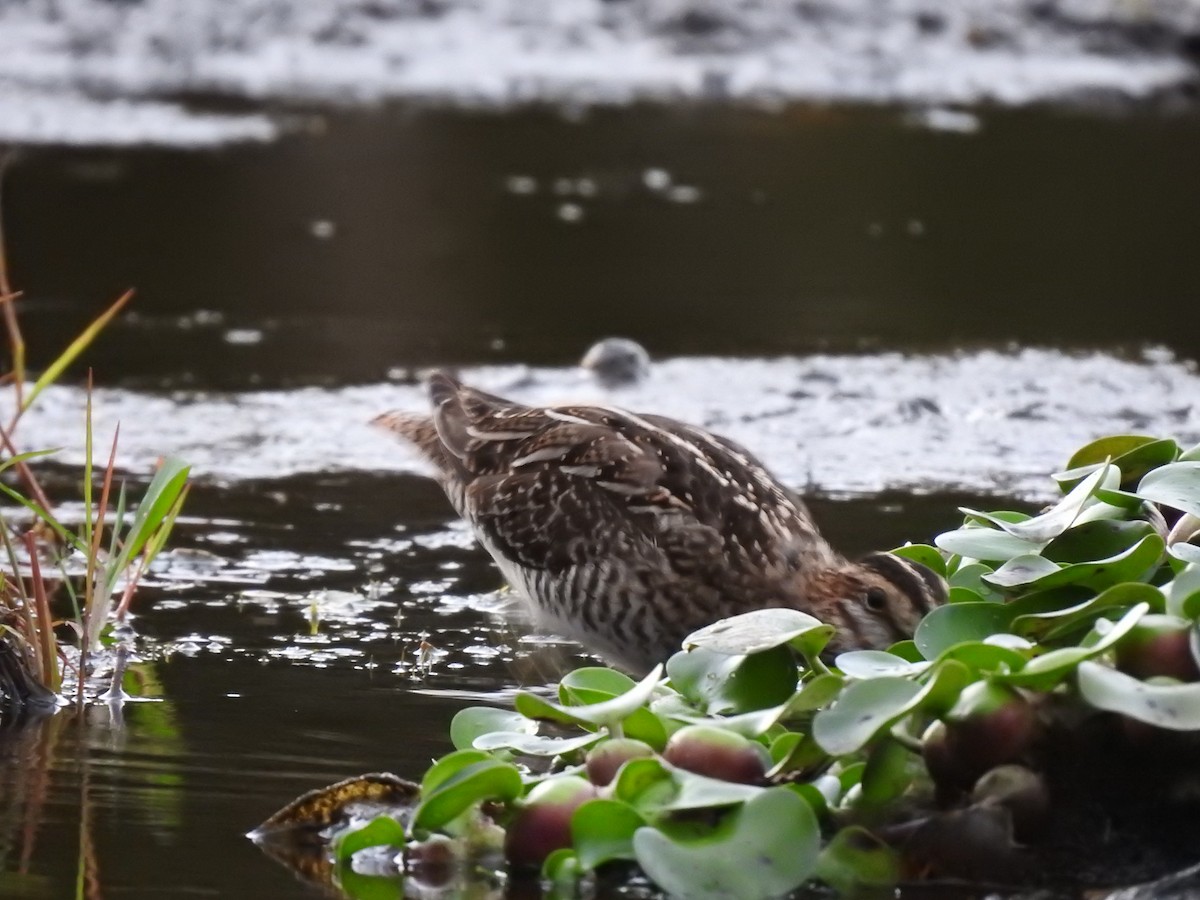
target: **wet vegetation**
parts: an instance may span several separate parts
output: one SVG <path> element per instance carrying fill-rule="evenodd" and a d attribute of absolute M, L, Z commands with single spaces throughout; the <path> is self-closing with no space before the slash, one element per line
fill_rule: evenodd
<path fill-rule="evenodd" d="M 954 878 L 1013 885 L 1032 881 L 1063 887 L 1101 879 L 1108 885 L 1147 876 L 1121 859 L 1097 870 L 1080 810 L 1099 805 L 1109 826 L 1131 831 L 1193 808 L 1185 789 L 1200 731 L 1200 446 L 1185 450 L 1172 440 L 1130 435 L 1101 439 L 1080 449 L 1054 478 L 1064 497 L 1038 514 L 963 509 L 963 526 L 937 536 L 936 546 L 907 544 L 892 551 L 936 569 L 951 584 L 950 602 L 927 615 L 911 639 L 883 651 L 861 650 L 826 658 L 833 628 L 798 610 L 766 610 L 724 620 L 693 634 L 681 650 L 639 682 L 611 669 L 590 666 L 567 674 L 553 693 L 519 692 L 509 709 L 481 705 L 462 709 L 449 726 L 454 751 L 436 761 L 390 810 L 366 809 L 363 801 L 379 799 L 374 778 L 316 794 L 267 821 L 253 837 L 274 849 L 322 829 L 325 874 L 352 896 L 381 896 L 382 885 L 419 890 L 428 879 L 458 885 L 490 867 L 539 874 L 554 894 L 570 896 L 587 880 L 635 865 L 660 888 L 673 896 L 767 898 L 819 881 L 839 891 L 883 890 L 901 881 Z"/>

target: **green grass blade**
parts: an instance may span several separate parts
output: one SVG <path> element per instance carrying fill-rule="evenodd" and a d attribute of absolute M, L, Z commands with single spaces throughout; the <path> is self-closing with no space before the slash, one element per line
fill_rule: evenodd
<path fill-rule="evenodd" d="M 80 540 L 78 536 L 68 530 L 50 513 L 34 502 L 27 499 L 9 486 L 0 483 L 0 492 L 6 495 L 35 514 L 42 521 L 51 528 L 59 538 L 81 552 L 86 553 L 88 548 Z"/>
<path fill-rule="evenodd" d="M 14 466 L 31 459 L 51 455 L 58 452 L 63 448 L 51 448 L 49 449 L 35 450 L 19 453 L 0 462 L 0 473 Z"/>
<path fill-rule="evenodd" d="M 55 382 L 63 373 L 95 339 L 96 337 L 120 311 L 133 296 L 133 291 L 127 291 L 104 312 L 88 325 L 48 367 L 37 380 L 25 398 L 21 408 L 22 413 L 29 409 L 39 394 L 47 387 Z"/>

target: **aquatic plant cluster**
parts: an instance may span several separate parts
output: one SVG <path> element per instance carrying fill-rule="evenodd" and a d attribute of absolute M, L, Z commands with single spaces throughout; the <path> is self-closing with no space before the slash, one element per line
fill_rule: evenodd
<path fill-rule="evenodd" d="M 36 379 L 27 380 L 24 344 L 16 308 L 20 295 L 8 285 L 3 249 L 0 245 L 0 304 L 12 366 L 0 379 L 8 388 L 6 417 L 0 427 L 0 495 L 12 503 L 0 510 L 0 725 L 53 711 L 71 693 L 79 706 L 103 693 L 107 699 L 121 699 L 124 664 L 107 650 L 112 623 L 123 620 L 145 572 L 166 543 L 186 497 L 190 467 L 176 457 L 162 460 L 139 502 L 127 495 L 125 482 L 116 480 L 117 433 L 113 438 L 106 466 L 94 465 L 90 373 L 85 415 L 78 425 L 86 445 L 81 492 L 84 511 L 78 522 L 68 518 L 49 500 L 30 462 L 53 457 L 55 448 L 20 450 L 17 430 L 23 418 L 84 352 L 133 296 L 127 292 L 104 311 L 57 355 Z M 89 688 L 89 674 L 99 676 Z"/>
<path fill-rule="evenodd" d="M 1020 850 L 1046 833 L 1058 749 L 1099 722 L 1108 729 L 1098 748 L 1103 766 L 1121 742 L 1146 761 L 1166 790 L 1173 752 L 1195 750 L 1187 733 L 1200 731 L 1200 545 L 1200 446 L 1185 451 L 1172 440 L 1117 435 L 1084 446 L 1054 478 L 1065 496 L 1039 515 L 964 509 L 964 524 L 927 545 L 908 545 L 892 551 L 936 569 L 950 584 L 949 602 L 924 617 L 913 638 L 883 651 L 851 651 L 826 659 L 833 628 L 798 610 L 762 610 L 719 622 L 691 635 L 683 649 L 639 681 L 601 666 L 568 673 L 554 693 L 520 692 L 509 709 L 474 707 L 460 710 L 449 729 L 454 750 L 431 765 L 409 803 L 325 828 L 333 877 L 355 897 L 379 881 L 379 852 L 386 847 L 397 877 L 436 880 L 481 864 L 540 872 L 551 888 L 572 895 L 582 880 L 632 862 L 666 893 L 694 898 L 779 896 L 815 879 L 840 890 L 887 885 L 932 874 L 1013 880 Z M 259 837 L 304 823 L 295 810 L 264 825 Z M 373 854 L 372 875 L 362 873 L 363 853 Z"/>

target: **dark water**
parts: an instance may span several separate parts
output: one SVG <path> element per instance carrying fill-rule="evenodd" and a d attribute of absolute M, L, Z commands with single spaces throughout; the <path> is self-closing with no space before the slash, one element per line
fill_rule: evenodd
<path fill-rule="evenodd" d="M 619 332 L 643 340 L 657 354 L 758 355 L 821 349 L 925 351 L 1012 341 L 1121 350 L 1161 342 L 1188 360 L 1200 345 L 1197 260 L 1200 123 L 1188 120 L 1087 118 L 1035 112 L 987 114 L 973 136 L 915 130 L 892 112 L 802 108 L 778 113 L 635 110 L 592 112 L 576 122 L 538 111 L 502 116 L 380 110 L 349 114 L 296 114 L 297 131 L 278 144 L 202 154 L 158 151 L 42 151 L 22 156 L 10 174 L 4 208 L 14 282 L 28 291 L 24 321 L 33 356 L 42 360 L 119 290 L 138 287 L 137 315 L 108 333 L 89 358 L 101 382 L 149 388 L 233 389 L 379 381 L 394 367 L 508 361 L 568 365 L 594 337 Z M 73 897 L 81 865 L 88 897 L 315 897 L 242 836 L 297 793 L 357 773 L 384 769 L 413 777 L 447 748 L 446 723 L 471 696 L 501 697 L 519 685 L 548 683 L 580 659 L 570 646 L 534 640 L 496 614 L 498 575 L 457 524 L 436 487 L 416 477 L 349 474 L 199 483 L 165 564 L 138 598 L 135 623 L 144 657 L 132 674 L 155 700 L 89 710 L 83 723 L 64 712 L 41 728 L 0 735 L 0 896 Z M 831 539 L 849 553 L 925 538 L 957 523 L 956 505 L 994 506 L 994 499 L 940 494 L 814 500 L 814 511 Z M 76 497 L 77 472 L 55 468 L 47 477 L 56 497 Z M 423 634 L 438 651 L 427 672 L 414 665 Z M 667 191 L 650 168 L 695 191 Z"/>

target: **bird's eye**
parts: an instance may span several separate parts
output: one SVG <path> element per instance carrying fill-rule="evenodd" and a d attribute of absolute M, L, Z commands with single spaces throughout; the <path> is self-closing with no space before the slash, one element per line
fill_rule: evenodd
<path fill-rule="evenodd" d="M 877 587 L 872 587 L 867 590 L 865 596 L 865 603 L 868 609 L 875 612 L 881 612 L 887 607 L 887 595 L 884 589 Z"/>

